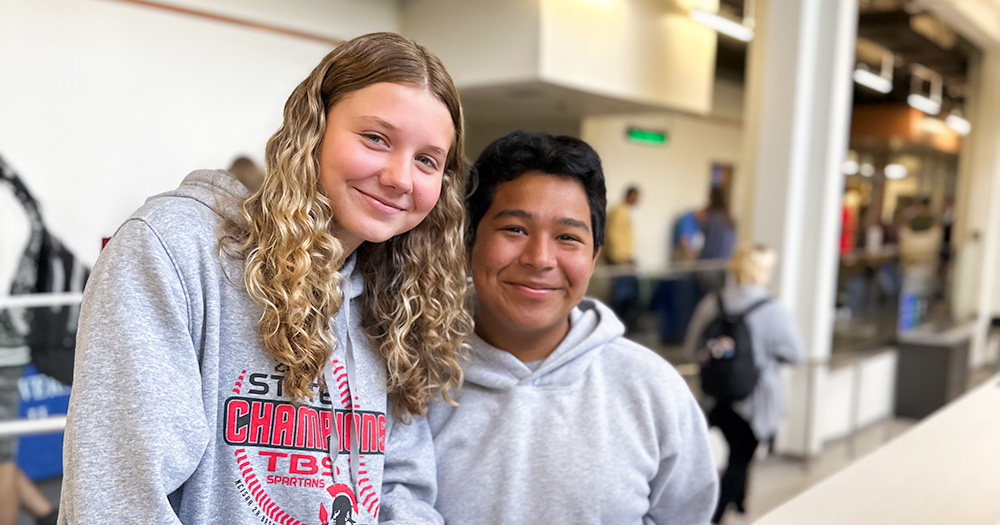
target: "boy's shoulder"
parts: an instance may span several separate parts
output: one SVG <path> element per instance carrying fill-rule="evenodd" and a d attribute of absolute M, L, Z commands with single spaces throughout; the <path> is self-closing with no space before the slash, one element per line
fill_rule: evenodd
<path fill-rule="evenodd" d="M 619 374 L 626 380 L 641 387 L 654 385 L 687 388 L 686 382 L 674 365 L 663 356 L 645 346 L 624 337 L 619 337 L 608 343 L 603 351 L 604 355 L 602 366 L 607 367 L 609 373 Z"/>

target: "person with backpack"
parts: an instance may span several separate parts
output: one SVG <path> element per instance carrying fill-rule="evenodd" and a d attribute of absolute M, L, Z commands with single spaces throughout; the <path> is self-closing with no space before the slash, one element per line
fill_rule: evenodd
<path fill-rule="evenodd" d="M 733 503 L 738 514 L 744 515 L 747 477 L 758 444 L 772 440 L 785 410 L 779 366 L 783 363 L 795 364 L 802 361 L 805 355 L 803 339 L 790 312 L 778 302 L 770 299 L 766 286 L 770 282 L 777 256 L 773 249 L 759 244 L 740 247 L 729 262 L 730 281 L 718 292 L 709 294 L 698 305 L 687 330 L 683 349 L 700 364 L 703 391 L 712 403 L 708 413 L 709 426 L 719 426 L 730 448 L 727 465 L 721 477 L 720 496 L 711 523 L 720 523 L 728 506 Z"/>

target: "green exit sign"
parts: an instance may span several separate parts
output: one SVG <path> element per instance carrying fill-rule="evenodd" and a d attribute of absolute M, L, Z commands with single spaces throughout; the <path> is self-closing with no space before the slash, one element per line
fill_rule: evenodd
<path fill-rule="evenodd" d="M 654 145 L 665 145 L 668 141 L 669 137 L 667 133 L 662 131 L 648 130 L 633 128 L 629 128 L 627 132 L 627 137 L 631 142 Z"/>

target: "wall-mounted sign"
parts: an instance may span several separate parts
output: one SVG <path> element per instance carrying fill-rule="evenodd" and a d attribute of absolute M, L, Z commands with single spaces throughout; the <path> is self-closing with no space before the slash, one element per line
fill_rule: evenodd
<path fill-rule="evenodd" d="M 664 131 L 647 130 L 636 128 L 629 128 L 627 132 L 627 137 L 629 141 L 637 143 L 654 145 L 665 146 L 669 139 L 669 135 Z"/>

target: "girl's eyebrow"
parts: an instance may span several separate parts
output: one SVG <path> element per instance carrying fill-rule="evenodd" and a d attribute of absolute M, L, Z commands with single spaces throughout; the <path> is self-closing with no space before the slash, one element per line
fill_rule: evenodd
<path fill-rule="evenodd" d="M 358 118 L 366 125 L 383 129 L 387 131 L 395 133 L 399 132 L 399 128 L 393 124 L 377 116 L 364 115 Z M 427 144 L 425 149 L 434 154 L 442 156 L 447 156 L 447 150 L 432 144 Z"/>
<path fill-rule="evenodd" d="M 380 127 L 388 130 L 389 131 L 398 131 L 398 127 L 391 123 L 377 116 L 373 116 L 363 115 L 358 118 L 364 123 L 376 127 Z"/>

